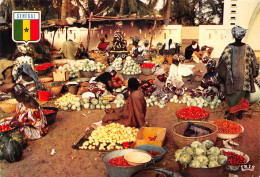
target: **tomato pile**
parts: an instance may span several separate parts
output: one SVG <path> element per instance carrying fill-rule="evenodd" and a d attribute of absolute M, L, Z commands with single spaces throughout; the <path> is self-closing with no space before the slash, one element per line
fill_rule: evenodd
<path fill-rule="evenodd" d="M 161 152 L 152 151 L 148 151 L 148 154 L 149 152 L 152 156 L 156 156 L 161 155 Z"/>
<path fill-rule="evenodd" d="M 54 65 L 51 63 L 45 63 L 41 65 L 35 67 L 36 70 L 39 71 L 45 70 L 49 67 L 52 67 Z"/>
<path fill-rule="evenodd" d="M 142 68 L 152 68 L 156 65 L 155 64 L 151 63 L 145 63 L 141 66 L 139 67 Z"/>
<path fill-rule="evenodd" d="M 51 114 L 56 112 L 53 110 L 43 109 L 44 116 L 45 115 Z"/>
<path fill-rule="evenodd" d="M 9 120 L 8 122 L 4 122 L 1 124 L 0 125 L 0 132 L 3 132 L 8 131 L 13 129 L 9 126 Z"/>
<path fill-rule="evenodd" d="M 238 134 L 242 132 L 242 127 L 238 124 L 234 122 L 229 120 L 224 120 L 224 119 L 222 120 L 218 120 L 213 122 L 213 124 L 214 124 L 218 127 L 218 131 L 219 133 L 230 134 Z"/>
<path fill-rule="evenodd" d="M 228 159 L 228 160 L 227 164 L 230 165 L 242 165 L 246 163 L 246 159 L 244 157 L 233 152 L 227 152 L 223 150 L 222 149 L 223 155 L 225 155 Z"/>
<path fill-rule="evenodd" d="M 110 159 L 108 163 L 111 165 L 116 166 L 121 166 L 126 167 L 131 166 L 124 158 L 123 156 L 119 156 L 121 157 L 117 157 Z"/>
<path fill-rule="evenodd" d="M 190 106 L 190 107 L 183 108 L 178 110 L 176 114 L 180 119 L 189 120 L 197 120 L 205 118 L 209 116 L 209 112 L 204 109 L 194 106 Z"/>

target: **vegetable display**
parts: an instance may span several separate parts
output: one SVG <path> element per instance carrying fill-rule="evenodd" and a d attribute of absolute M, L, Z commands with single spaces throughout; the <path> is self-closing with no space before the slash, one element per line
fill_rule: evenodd
<path fill-rule="evenodd" d="M 104 150 L 123 149 L 123 143 L 136 141 L 136 136 L 139 129 L 138 129 L 134 127 L 126 127 L 123 125 L 116 123 L 112 123 L 105 126 L 96 127 L 98 128 L 92 132 L 87 141 L 84 142 L 82 146 L 79 147 L 79 149 L 95 149 Z"/>
<path fill-rule="evenodd" d="M 193 106 L 189 106 L 191 107 L 187 107 L 177 110 L 176 116 L 177 114 L 178 118 L 186 120 L 198 120 L 206 118 L 209 116 L 209 112 L 204 109 L 203 109 L 199 107 Z"/>
<path fill-rule="evenodd" d="M 35 67 L 36 72 L 37 71 L 41 71 L 46 70 L 50 67 L 54 66 L 53 65 L 52 63 L 44 63 L 44 64 L 36 66 Z"/>
<path fill-rule="evenodd" d="M 95 63 L 94 61 L 87 59 L 85 60 L 71 61 L 64 65 L 59 67 L 58 69 L 65 70 L 69 71 L 69 77 L 74 78 L 79 76 L 79 72 L 80 70 L 85 71 L 91 72 L 89 71 L 98 72 L 103 72 L 101 71 L 107 67 L 103 64 L 99 62 Z"/>
<path fill-rule="evenodd" d="M 126 167 L 131 166 L 124 158 L 124 156 L 119 156 L 121 157 L 117 157 L 110 159 L 108 163 L 111 165 L 115 166 L 119 166 Z"/>
<path fill-rule="evenodd" d="M 190 96 L 186 94 L 184 94 L 182 98 L 182 100 L 178 100 L 178 99 L 177 95 L 173 95 L 175 96 L 171 99 L 170 98 L 170 102 L 185 104 L 187 104 L 187 106 L 196 106 L 201 108 L 204 107 L 210 106 L 211 109 L 215 109 L 220 105 L 221 101 L 221 99 L 220 101 L 216 95 L 213 100 L 212 100 L 210 96 L 207 97 L 207 99 L 205 99 L 202 97 L 197 97 L 193 98 Z"/>
<path fill-rule="evenodd" d="M 122 94 L 118 94 L 115 100 L 114 101 L 115 105 L 116 103 L 116 108 L 122 107 L 123 106 L 125 102 L 124 99 L 124 95 Z"/>
<path fill-rule="evenodd" d="M 153 156 L 156 156 L 161 155 L 161 152 L 151 151 L 149 151 L 147 152 Z"/>
<path fill-rule="evenodd" d="M 139 67 L 142 68 L 151 68 L 155 67 L 155 64 L 153 63 L 142 63 L 144 64 Z"/>
<path fill-rule="evenodd" d="M 113 67 L 119 70 L 122 69 L 122 65 L 123 61 L 121 57 L 117 57 L 119 58 L 116 58 L 112 64 Z"/>
<path fill-rule="evenodd" d="M 222 119 L 224 120 L 218 120 L 213 122 L 213 124 L 214 124 L 218 127 L 218 131 L 219 133 L 230 134 L 238 134 L 242 132 L 242 127 L 238 124 L 235 122 L 228 120 Z"/>
<path fill-rule="evenodd" d="M 227 165 L 242 165 L 246 163 L 246 159 L 244 157 L 233 152 L 227 152 L 223 150 L 222 149 L 223 155 L 225 155 L 228 159 Z"/>
<path fill-rule="evenodd" d="M 8 131 L 14 129 L 9 126 L 10 122 L 10 120 L 4 120 L 4 121 L 0 123 L 0 132 L 3 132 Z"/>
<path fill-rule="evenodd" d="M 198 141 L 194 141 L 191 145 L 192 146 L 186 146 L 181 149 L 178 149 L 175 153 L 175 157 L 176 161 L 178 161 L 183 165 L 195 168 L 208 168 L 217 167 L 223 165 L 227 162 L 227 157 L 221 154 L 220 148 L 212 146 L 214 142 L 207 140 L 202 143 Z"/>
<path fill-rule="evenodd" d="M 127 56 L 126 61 L 121 72 L 122 74 L 129 75 L 136 75 L 141 73 L 141 69 L 138 64 L 136 64 L 134 60 L 130 57 L 128 58 Z"/>
<path fill-rule="evenodd" d="M 160 108 L 164 108 L 166 106 L 166 102 L 163 100 L 158 101 L 158 99 L 154 96 L 149 97 L 151 98 L 146 99 L 147 108 L 148 107 L 150 107 L 156 105 Z"/>
<path fill-rule="evenodd" d="M 55 103 L 56 106 L 61 108 L 61 109 L 66 111 L 70 109 L 75 110 L 81 111 L 79 110 L 81 110 L 80 105 L 81 107 L 80 102 L 80 98 L 75 95 L 74 95 L 70 93 L 66 93 L 66 94 L 56 100 Z"/>
<path fill-rule="evenodd" d="M 44 109 L 42 110 L 44 114 L 45 115 L 51 114 L 56 112 L 53 110 Z"/>

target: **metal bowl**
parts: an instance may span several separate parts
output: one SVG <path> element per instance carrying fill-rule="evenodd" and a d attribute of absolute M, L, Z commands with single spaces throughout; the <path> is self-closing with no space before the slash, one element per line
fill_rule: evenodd
<path fill-rule="evenodd" d="M 239 124 L 241 126 L 242 130 L 240 133 L 236 134 L 229 134 L 219 133 L 218 131 L 217 136 L 217 137 L 221 139 L 233 139 L 237 138 L 240 134 L 244 132 L 244 127 Z"/>

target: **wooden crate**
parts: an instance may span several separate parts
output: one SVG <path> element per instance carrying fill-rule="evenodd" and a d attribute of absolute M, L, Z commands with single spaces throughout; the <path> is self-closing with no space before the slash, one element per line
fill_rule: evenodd
<path fill-rule="evenodd" d="M 162 147 L 163 145 L 166 133 L 166 128 L 154 127 L 144 127 L 140 129 L 137 134 L 136 146 L 143 145 L 143 144 L 147 144 L 156 145 Z M 157 139 L 156 137 L 155 141 L 150 141 L 149 137 L 154 137 L 157 136 Z"/>
<path fill-rule="evenodd" d="M 55 70 L 53 73 L 53 78 L 55 82 L 58 81 L 68 81 L 69 79 L 69 72 L 65 70 Z"/>

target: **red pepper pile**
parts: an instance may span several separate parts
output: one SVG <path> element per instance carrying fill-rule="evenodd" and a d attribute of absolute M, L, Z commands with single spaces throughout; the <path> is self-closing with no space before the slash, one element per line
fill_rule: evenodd
<path fill-rule="evenodd" d="M 213 122 L 213 124 L 214 124 L 218 127 L 218 131 L 219 133 L 230 134 L 238 134 L 242 132 L 242 127 L 238 124 L 234 122 L 229 120 L 224 120 L 224 119 L 222 120 L 218 120 Z"/>
<path fill-rule="evenodd" d="M 51 63 L 44 63 L 44 64 L 37 66 L 34 68 L 38 71 L 47 70 L 48 68 L 53 66 L 53 64 Z"/>
<path fill-rule="evenodd" d="M 9 123 L 2 123 L 0 126 L 0 132 L 3 132 L 8 131 L 13 129 L 9 126 Z"/>
<path fill-rule="evenodd" d="M 194 106 L 190 106 L 190 107 L 183 108 L 178 110 L 176 114 L 180 119 L 189 120 L 197 120 L 205 118 L 209 115 L 209 112 L 204 109 Z"/>
<path fill-rule="evenodd" d="M 149 152 L 152 156 L 156 156 L 161 155 L 161 152 L 152 151 L 148 151 L 148 154 Z"/>
<path fill-rule="evenodd" d="M 124 158 L 123 156 L 119 156 L 121 157 L 117 157 L 110 159 L 108 163 L 111 165 L 116 166 L 121 166 L 125 167 L 132 166 L 129 164 L 128 163 Z"/>
<path fill-rule="evenodd" d="M 148 137 L 149 139 L 149 141 L 155 141 L 157 137 L 158 136 L 153 136 L 155 137 Z"/>
<path fill-rule="evenodd" d="M 56 112 L 53 110 L 52 110 L 43 109 L 44 116 L 45 115 L 51 114 L 54 113 Z"/>
<path fill-rule="evenodd" d="M 225 155 L 228 159 L 228 160 L 227 164 L 230 165 L 242 165 L 246 163 L 246 159 L 244 157 L 233 152 L 226 152 L 223 150 L 222 149 L 223 155 Z"/>
<path fill-rule="evenodd" d="M 142 68 L 152 68 L 156 65 L 155 64 L 151 63 L 145 63 L 141 66 L 139 67 Z"/>

